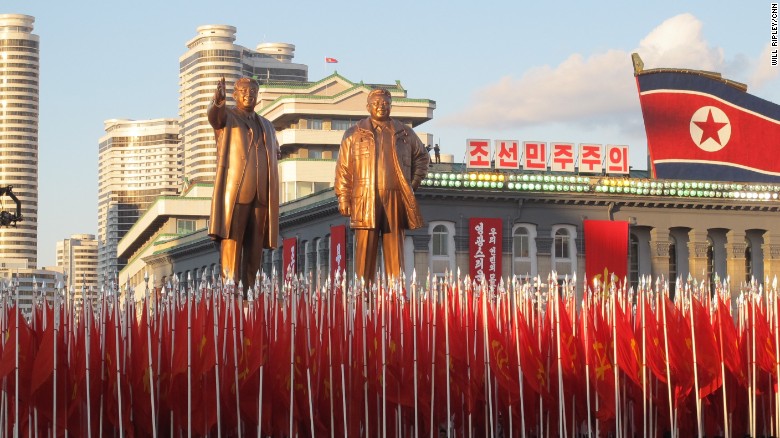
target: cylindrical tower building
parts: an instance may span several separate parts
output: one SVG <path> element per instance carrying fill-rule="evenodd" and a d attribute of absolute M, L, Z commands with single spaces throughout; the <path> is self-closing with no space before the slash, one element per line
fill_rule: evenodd
<path fill-rule="evenodd" d="M 39 110 L 39 36 L 32 33 L 34 17 L 20 14 L 0 14 L 0 187 L 12 186 L 14 193 L 21 202 L 23 220 L 14 227 L 0 228 L 0 262 L 18 263 L 24 261 L 29 268 L 37 268 L 37 229 L 38 183 L 38 132 Z M 14 202 L 9 198 L 2 198 L 3 211 L 14 212 Z"/>
<path fill-rule="evenodd" d="M 242 76 L 252 77 L 260 84 L 270 80 L 307 81 L 308 69 L 306 65 L 293 63 L 295 45 L 286 43 L 262 43 L 254 50 L 236 44 L 236 27 L 227 25 L 205 25 L 197 28 L 197 35 L 187 43 L 188 51 L 179 58 L 180 68 L 179 78 L 180 94 L 179 106 L 181 147 L 183 159 L 184 177 L 189 183 L 213 181 L 216 170 L 216 145 L 212 129 L 207 119 L 206 112 L 220 78 L 225 77 L 227 104 L 233 105 L 232 90 L 235 80 Z"/>

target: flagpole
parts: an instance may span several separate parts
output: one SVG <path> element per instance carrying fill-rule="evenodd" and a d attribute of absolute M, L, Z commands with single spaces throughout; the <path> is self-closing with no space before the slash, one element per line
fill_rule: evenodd
<path fill-rule="evenodd" d="M 52 392 L 53 416 L 52 420 L 53 426 L 53 432 L 54 436 L 57 436 L 57 387 L 56 381 L 57 377 L 57 346 L 60 320 L 61 316 L 59 312 L 59 305 L 58 300 L 59 296 L 59 292 L 55 286 L 53 301 L 54 311 L 53 313 L 54 321 L 52 320 L 54 337 L 53 348 L 53 360 L 52 377 L 53 387 Z"/>
<path fill-rule="evenodd" d="M 432 320 L 432 337 L 429 343 L 432 347 L 431 352 L 431 387 L 430 396 L 431 400 L 430 417 L 430 436 L 433 438 L 434 430 L 434 418 L 435 396 L 435 371 L 436 359 L 435 361 L 436 353 L 436 331 L 437 313 L 436 308 L 437 302 L 437 298 L 435 294 L 433 294 L 431 302 L 433 311 Z"/>
<path fill-rule="evenodd" d="M 335 301 L 333 294 L 331 293 L 328 299 L 328 310 L 327 314 L 328 326 L 327 330 L 328 340 L 328 365 L 329 381 L 330 383 L 329 388 L 330 426 L 330 432 L 331 438 L 335 438 L 335 424 L 334 411 L 333 388 L 333 353 L 332 355 L 333 344 L 332 333 L 334 325 L 332 319 L 332 314 L 335 310 Z M 334 309 L 330 309 L 332 305 Z"/>
<path fill-rule="evenodd" d="M 663 294 L 662 301 L 662 313 L 664 332 L 664 344 L 666 360 L 666 365 L 667 389 L 669 401 L 669 407 L 671 435 L 673 438 L 677 436 L 676 429 L 676 419 L 673 408 L 672 391 L 672 383 L 670 369 L 670 363 L 668 340 L 668 333 L 666 313 L 666 300 L 668 300 L 667 296 Z"/>
<path fill-rule="evenodd" d="M 386 318 L 387 304 L 385 294 L 387 285 L 382 286 L 381 281 L 378 297 L 379 312 L 381 313 L 381 347 L 382 369 L 382 392 L 381 396 L 382 416 L 382 437 L 387 437 L 387 416 L 386 377 L 386 324 Z"/>
<path fill-rule="evenodd" d="M 695 332 L 695 324 L 693 310 L 694 298 L 693 291 L 691 291 L 689 297 L 689 313 L 691 321 L 691 335 L 693 359 L 694 385 L 695 391 L 694 398 L 696 403 L 697 429 L 699 438 L 703 438 L 702 429 L 703 425 L 702 418 L 702 412 L 701 401 L 699 393 L 699 386 L 697 364 L 696 339 Z"/>
<path fill-rule="evenodd" d="M 519 396 L 520 404 L 521 430 L 522 437 L 525 438 L 526 434 L 525 418 L 524 399 L 523 374 L 521 360 L 518 325 L 519 319 L 518 312 L 520 311 L 519 306 L 519 301 L 514 281 L 513 280 L 514 313 L 515 311 L 514 320 L 514 327 L 515 343 L 518 366 L 518 377 L 520 397 Z"/>
<path fill-rule="evenodd" d="M 446 426 L 447 430 L 446 437 L 450 438 L 450 424 L 449 424 L 451 416 L 451 399 L 450 376 L 450 366 L 449 327 L 451 318 L 449 316 L 449 301 L 448 297 L 450 290 L 449 286 L 444 294 L 445 324 L 445 355 L 446 361 L 445 365 L 446 371 L 446 378 L 447 414 Z"/>
<path fill-rule="evenodd" d="M 487 305 L 487 290 L 485 282 L 483 277 L 481 286 L 482 292 L 483 329 L 484 341 L 485 348 L 483 352 L 486 364 L 485 369 L 487 374 L 486 376 L 489 419 L 487 422 L 489 426 L 490 436 L 495 436 L 495 433 L 493 421 L 493 404 L 491 386 L 490 358 L 488 350 L 489 339 L 487 321 L 488 316 Z"/>
<path fill-rule="evenodd" d="M 265 353 L 261 351 L 261 364 L 259 368 L 259 379 L 258 402 L 258 419 L 257 434 L 257 438 L 262 438 L 262 431 L 261 433 L 262 426 L 262 415 L 263 393 L 263 370 L 265 359 Z M 254 299 L 258 300 L 262 291 L 258 287 L 258 293 Z M 258 310 L 264 313 L 264 307 Z M 257 301 L 255 301 L 255 307 L 258 307 Z M 267 317 L 262 320 L 267 322 Z M 265 299 L 263 299 L 263 304 L 265 304 Z"/>
<path fill-rule="evenodd" d="M 221 303 L 220 298 L 217 294 L 216 290 L 212 289 L 212 293 L 210 297 L 212 309 L 213 337 L 215 347 L 214 350 L 215 362 L 214 366 L 215 372 L 215 398 L 217 429 L 217 436 L 221 438 L 221 410 L 220 393 L 219 350 L 218 346 L 219 338 L 219 313 L 221 308 L 220 303 Z"/>
<path fill-rule="evenodd" d="M 19 382 L 20 384 L 19 375 L 19 300 L 19 295 L 18 284 L 14 284 L 14 289 L 16 305 L 15 308 L 15 354 L 15 387 L 14 410 L 14 425 L 13 430 L 14 438 L 18 438 L 19 434 Z M 11 281 L 13 282 L 13 277 Z"/>
<path fill-rule="evenodd" d="M 750 309 L 752 318 L 751 331 L 752 340 L 751 359 L 751 366 L 752 370 L 751 377 L 754 389 L 751 393 L 750 397 L 752 402 L 752 410 L 750 416 L 750 430 L 751 436 L 756 436 L 756 418 L 755 414 L 756 408 L 756 397 L 755 392 L 758 383 L 756 375 L 756 335 L 755 328 L 756 322 L 755 308 L 756 304 L 754 300 L 754 296 L 751 292 L 750 297 Z"/>
<path fill-rule="evenodd" d="M 721 355 L 720 353 L 721 376 L 723 383 L 722 388 L 723 408 L 724 430 L 724 437 L 730 438 L 728 419 L 728 410 L 726 388 L 725 361 L 723 355 L 723 335 L 722 330 L 723 316 L 721 310 L 721 297 L 717 296 L 718 302 L 717 312 L 718 318 L 719 344 Z"/>
<path fill-rule="evenodd" d="M 291 332 L 290 341 L 291 345 L 290 364 L 290 385 L 289 398 L 290 402 L 289 425 L 289 436 L 294 437 L 293 429 L 294 405 L 294 394 L 295 374 L 294 365 L 295 341 L 296 310 L 296 300 L 293 291 L 288 289 L 289 297 L 291 301 L 291 314 L 290 318 L 291 324 Z M 284 281 L 287 282 L 286 278 Z"/>
<path fill-rule="evenodd" d="M 119 359 L 120 355 L 119 351 L 120 347 L 119 342 L 119 326 L 117 323 L 119 316 L 118 309 L 119 303 L 118 290 L 117 295 L 113 308 L 114 318 L 115 322 L 114 327 L 115 349 L 116 358 L 115 363 L 117 390 L 117 394 L 119 425 L 119 436 L 124 438 L 123 419 L 122 397 L 121 388 L 121 377 Z"/>
<path fill-rule="evenodd" d="M 243 283 L 239 279 L 238 292 L 234 289 L 231 290 L 230 298 L 230 315 L 233 319 L 232 324 L 233 360 L 234 368 L 233 372 L 234 382 L 236 389 L 235 393 L 236 405 L 236 410 L 238 414 L 237 423 L 237 428 L 238 437 L 241 438 L 242 434 L 240 410 L 240 401 L 238 373 L 238 366 L 237 325 L 241 319 L 239 315 L 236 314 L 236 305 L 235 301 L 236 297 L 236 292 L 240 297 L 243 293 Z M 239 306 L 241 302 L 239 297 Z"/>
<path fill-rule="evenodd" d="M 557 355 L 558 383 L 558 390 L 559 432 L 560 436 L 567 436 L 565 421 L 565 397 L 563 389 L 561 343 L 560 334 L 561 336 L 560 325 L 560 301 L 558 291 L 557 280 L 555 286 L 551 287 L 549 291 L 552 295 L 551 299 L 554 299 L 554 306 L 552 310 L 555 321 Z M 550 301 L 548 298 L 548 304 Z"/>
<path fill-rule="evenodd" d="M 613 357 L 615 358 L 614 363 L 613 370 L 615 386 L 615 410 L 616 432 L 620 437 L 620 432 L 622 427 L 621 422 L 620 396 L 619 373 L 617 347 L 617 342 L 613 342 Z M 618 292 L 614 285 L 614 283 L 610 278 L 611 300 L 610 298 L 611 304 L 612 329 L 613 339 L 617 341 L 617 316 L 616 312 L 617 304 L 617 296 Z"/>
<path fill-rule="evenodd" d="M 776 286 L 777 282 L 777 278 L 776 276 L 772 285 L 772 290 L 771 294 L 766 294 L 772 298 L 772 313 L 774 313 L 775 333 L 775 381 L 780 382 L 780 371 L 780 357 L 777 356 L 780 354 L 780 333 L 778 333 L 777 296 L 777 290 Z M 778 409 L 780 409 L 780 401 L 777 399 L 780 394 L 776 391 L 774 391 L 775 401 L 775 432 L 777 432 L 777 428 L 780 427 L 780 416 L 778 413 Z"/>
<path fill-rule="evenodd" d="M 412 274 L 411 289 L 412 308 L 413 352 L 413 370 L 414 406 L 414 438 L 418 438 L 419 426 L 419 401 L 418 388 L 417 339 L 418 332 L 417 325 L 417 314 L 418 308 L 416 284 L 416 270 L 413 270 Z"/>

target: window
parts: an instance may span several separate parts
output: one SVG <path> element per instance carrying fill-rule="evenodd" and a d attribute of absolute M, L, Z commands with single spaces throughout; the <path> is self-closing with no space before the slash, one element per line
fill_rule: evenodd
<path fill-rule="evenodd" d="M 668 261 L 669 263 L 669 276 L 668 280 L 670 289 L 672 296 L 673 296 L 676 290 L 677 270 L 677 255 L 676 240 L 670 236 L 671 242 L 669 249 Z"/>
<path fill-rule="evenodd" d="M 443 225 L 437 225 L 433 228 L 432 237 L 432 254 L 434 257 L 439 256 L 448 256 L 448 246 L 447 244 L 448 236 L 449 238 L 447 228 Z"/>
<path fill-rule="evenodd" d="M 559 229 L 555 232 L 554 241 L 554 258 L 559 259 L 565 259 L 569 258 L 569 254 L 570 238 L 566 229 Z"/>
<path fill-rule="evenodd" d="M 444 276 L 445 272 L 454 270 L 455 252 L 454 240 L 455 230 L 454 223 L 442 221 L 434 221 L 429 224 L 428 229 L 431 237 L 429 245 L 429 267 L 431 275 L 435 277 L 439 277 Z"/>
<path fill-rule="evenodd" d="M 536 226 L 533 224 L 514 224 L 512 234 L 512 270 L 513 275 L 518 276 L 523 278 L 532 277 L 537 274 L 536 246 Z"/>
<path fill-rule="evenodd" d="M 752 245 L 750 239 L 745 238 L 745 281 L 749 284 L 754 276 L 753 268 L 752 251 Z"/>
<path fill-rule="evenodd" d="M 629 234 L 629 259 L 628 274 L 629 284 L 635 291 L 638 289 L 639 271 L 639 240 L 635 234 Z"/>
<path fill-rule="evenodd" d="M 558 278 L 562 279 L 567 276 L 570 278 L 577 272 L 575 238 L 576 240 L 576 227 L 569 225 L 554 225 L 551 234 L 553 238 L 552 253 L 552 269 L 558 274 Z"/>
<path fill-rule="evenodd" d="M 317 130 L 322 130 L 323 126 L 323 121 L 320 119 L 311 119 L 307 121 L 307 127 L 308 129 Z"/>
<path fill-rule="evenodd" d="M 714 293 L 715 288 L 714 267 L 714 245 L 712 240 L 709 236 L 707 239 L 707 251 L 706 255 L 707 259 L 707 270 L 706 274 L 710 289 L 710 294 Z"/>
<path fill-rule="evenodd" d="M 513 234 L 513 253 L 515 258 L 529 258 L 529 233 L 527 228 L 521 226 L 521 227 L 516 228 Z"/>
<path fill-rule="evenodd" d="M 196 221 L 188 219 L 177 219 L 176 222 L 177 234 L 189 234 L 195 232 L 195 225 Z"/>
<path fill-rule="evenodd" d="M 341 120 L 335 119 L 337 120 L 332 120 L 331 126 L 333 131 L 334 130 L 346 130 L 350 128 L 351 126 L 355 124 L 355 121 L 351 120 Z"/>

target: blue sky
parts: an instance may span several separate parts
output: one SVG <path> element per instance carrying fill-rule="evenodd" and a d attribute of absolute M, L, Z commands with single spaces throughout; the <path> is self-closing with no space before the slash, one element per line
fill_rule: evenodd
<path fill-rule="evenodd" d="M 335 69 L 350 80 L 378 83 L 402 82 L 410 97 L 434 99 L 437 105 L 433 120 L 419 127 L 418 131 L 432 133 L 444 152 L 454 154 L 457 162 L 463 159 L 466 138 L 506 139 L 627 144 L 631 149 L 631 166 L 647 169 L 645 137 L 629 53 L 638 51 L 648 67 L 686 67 L 718 71 L 728 78 L 748 83 L 750 93 L 780 103 L 780 67 L 771 67 L 768 51 L 771 33 L 770 2 L 635 2 L 528 2 L 506 1 L 457 3 L 453 2 L 331 2 L 297 1 L 291 10 L 289 2 L 185 1 L 178 0 L 118 2 L 4 0 L 1 13 L 23 13 L 36 17 L 34 33 L 41 37 L 41 62 L 39 160 L 39 266 L 54 265 L 55 242 L 76 233 L 97 233 L 97 147 L 104 121 L 113 118 L 145 119 L 178 116 L 178 59 L 201 24 L 228 24 L 237 27 L 237 43 L 253 49 L 259 42 L 284 42 L 296 44 L 295 61 L 309 65 L 310 80 L 318 80 Z M 336 57 L 340 63 L 325 65 L 324 57 Z"/>

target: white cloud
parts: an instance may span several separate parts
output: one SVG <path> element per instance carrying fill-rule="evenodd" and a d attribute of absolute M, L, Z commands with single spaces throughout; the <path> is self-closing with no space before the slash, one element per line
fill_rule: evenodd
<path fill-rule="evenodd" d="M 771 65 L 771 59 L 772 51 L 778 48 L 772 46 L 768 42 L 763 50 L 757 63 L 757 66 L 751 78 L 750 83 L 759 88 L 774 79 L 778 77 L 778 73 L 780 73 L 780 69 L 776 66 Z"/>
<path fill-rule="evenodd" d="M 620 50 L 610 50 L 586 57 L 575 53 L 555 67 L 541 66 L 532 68 L 520 77 L 508 76 L 475 92 L 468 110 L 445 118 L 440 122 L 475 128 L 504 129 L 552 123 L 574 123 L 587 127 L 608 125 L 628 129 L 643 129 L 638 122 L 641 116 L 630 53 Z M 667 19 L 640 41 L 636 50 L 642 58 L 646 68 L 663 67 L 679 67 L 717 71 L 722 71 L 725 65 L 722 49 L 710 46 L 701 35 L 702 23 L 694 16 L 686 13 Z"/>

